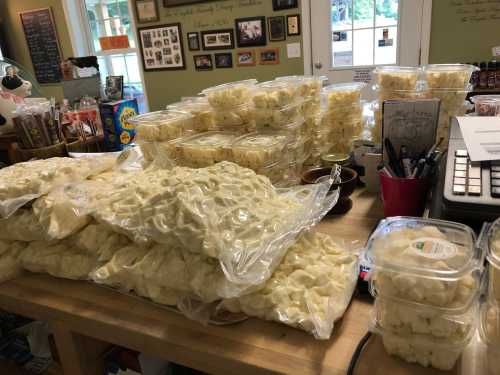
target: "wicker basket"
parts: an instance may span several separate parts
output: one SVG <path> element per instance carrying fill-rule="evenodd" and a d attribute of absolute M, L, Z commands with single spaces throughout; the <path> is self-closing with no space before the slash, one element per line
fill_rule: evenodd
<path fill-rule="evenodd" d="M 80 139 L 76 138 L 68 139 L 66 146 L 67 152 L 89 153 L 96 152 L 105 152 L 104 145 L 104 140 L 103 136 L 92 136 L 94 137 L 89 137 L 84 141 Z"/>
<path fill-rule="evenodd" d="M 67 156 L 66 146 L 67 145 L 63 142 L 57 144 L 46 147 L 37 148 L 31 149 L 25 149 L 19 148 L 18 151 L 20 156 L 23 161 L 27 161 L 34 158 L 39 159 L 46 159 L 54 157 L 60 157 Z"/>

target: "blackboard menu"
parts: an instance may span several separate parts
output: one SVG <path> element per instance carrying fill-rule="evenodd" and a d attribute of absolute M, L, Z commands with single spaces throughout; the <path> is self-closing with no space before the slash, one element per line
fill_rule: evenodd
<path fill-rule="evenodd" d="M 50 7 L 20 13 L 20 16 L 28 46 L 37 81 L 41 84 L 46 83 L 55 83 L 60 82 L 61 73 L 60 68 L 61 57 L 57 35 Z"/>

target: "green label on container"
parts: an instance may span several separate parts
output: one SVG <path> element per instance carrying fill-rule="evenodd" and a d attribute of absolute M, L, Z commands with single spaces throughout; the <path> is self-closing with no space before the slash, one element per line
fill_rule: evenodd
<path fill-rule="evenodd" d="M 447 259 L 451 258 L 455 256 L 457 252 L 457 247 L 452 243 L 448 241 L 440 239 L 427 237 L 423 237 L 415 240 L 411 243 L 410 248 L 413 252 L 420 256 L 433 259 Z"/>

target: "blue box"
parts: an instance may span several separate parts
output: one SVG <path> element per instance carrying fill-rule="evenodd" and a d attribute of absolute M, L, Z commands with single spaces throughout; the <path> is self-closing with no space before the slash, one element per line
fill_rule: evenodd
<path fill-rule="evenodd" d="M 135 98 L 105 103 L 101 103 L 99 107 L 102 124 L 104 132 L 104 138 L 106 147 L 108 151 L 120 151 L 128 147 L 133 143 L 135 136 L 135 126 L 131 125 L 127 120 L 132 117 L 133 117 L 139 114 L 137 101 Z"/>

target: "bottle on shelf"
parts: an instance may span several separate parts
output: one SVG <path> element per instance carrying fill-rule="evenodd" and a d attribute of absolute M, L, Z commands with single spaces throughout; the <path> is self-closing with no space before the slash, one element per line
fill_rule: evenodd
<path fill-rule="evenodd" d="M 482 62 L 480 63 L 479 80 L 479 88 L 482 89 L 486 89 L 488 86 L 488 73 L 487 66 L 486 62 Z"/>
<path fill-rule="evenodd" d="M 471 78 L 470 82 L 472 86 L 473 90 L 478 88 L 479 86 L 479 71 L 474 71 L 471 76 Z M 473 64 L 475 67 L 479 67 L 479 63 L 478 62 L 474 62 Z M 500 76 L 499 74 L 499 78 L 500 80 Z"/>
<path fill-rule="evenodd" d="M 497 61 L 493 60 L 488 63 L 488 69 L 487 88 L 490 89 L 495 89 L 496 79 Z"/>

